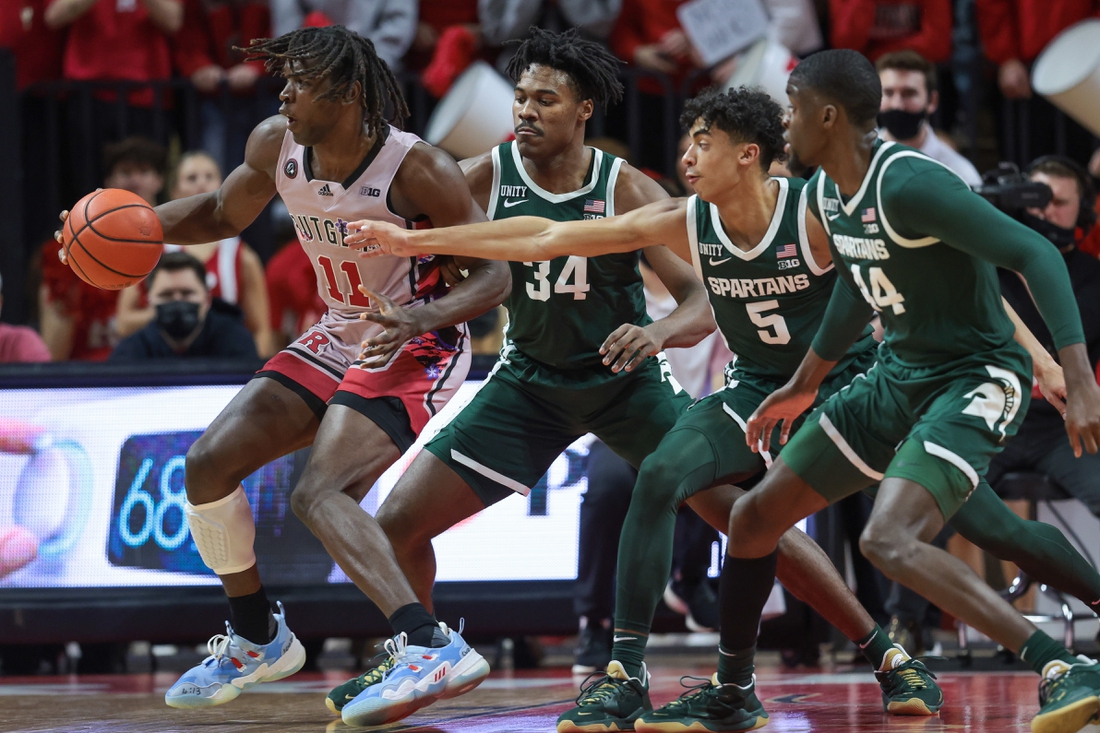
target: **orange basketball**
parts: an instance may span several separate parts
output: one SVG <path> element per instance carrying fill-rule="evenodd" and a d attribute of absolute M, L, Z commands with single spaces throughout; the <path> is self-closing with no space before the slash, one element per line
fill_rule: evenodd
<path fill-rule="evenodd" d="M 138 195 L 121 189 L 101 189 L 85 196 L 73 207 L 65 221 L 62 238 L 68 264 L 81 279 L 99 288 L 111 290 L 122 289 L 139 281 L 149 273 L 157 263 L 163 250 L 163 235 L 161 223 L 153 209 Z"/>

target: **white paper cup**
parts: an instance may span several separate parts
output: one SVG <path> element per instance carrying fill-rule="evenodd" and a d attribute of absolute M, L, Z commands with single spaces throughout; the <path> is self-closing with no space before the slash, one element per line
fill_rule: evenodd
<path fill-rule="evenodd" d="M 1032 86 L 1035 92 L 1045 97 L 1056 107 L 1096 135 L 1100 136 L 1100 18 L 1084 20 L 1066 29 L 1052 40 L 1039 56 L 1032 71 Z"/>
<path fill-rule="evenodd" d="M 456 81 L 435 109 L 428 123 L 425 137 L 426 141 L 443 149 L 460 159 L 476 156 L 484 153 L 508 139 L 513 133 L 512 103 L 514 99 L 514 85 L 484 61 L 475 61 Z"/>
<path fill-rule="evenodd" d="M 787 48 L 772 40 L 765 38 L 756 42 L 739 56 L 737 68 L 726 84 L 726 89 L 732 89 L 742 86 L 757 86 L 761 88 L 785 109 L 789 102 L 786 90 L 787 81 L 792 70 L 797 63 L 797 59 Z"/>

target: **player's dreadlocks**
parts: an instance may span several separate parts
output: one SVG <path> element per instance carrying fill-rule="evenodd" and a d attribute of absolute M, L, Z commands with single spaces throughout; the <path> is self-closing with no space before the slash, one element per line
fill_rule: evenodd
<path fill-rule="evenodd" d="M 758 87 L 742 87 L 725 91 L 711 87 L 686 102 L 680 121 L 687 130 L 699 120 L 708 128 L 713 126 L 727 133 L 734 142 L 754 143 L 760 148 L 759 162 L 766 172 L 774 159 L 782 161 L 786 159 L 782 109 L 768 94 Z"/>
<path fill-rule="evenodd" d="M 580 100 L 590 99 L 604 108 L 622 99 L 623 87 L 617 76 L 617 69 L 621 62 L 609 50 L 597 43 L 581 39 L 574 28 L 560 34 L 532 26 L 530 37 L 519 45 L 515 55 L 508 64 L 507 71 L 512 80 L 518 82 L 524 71 L 532 65 L 542 65 L 566 73 L 570 79 L 573 90 Z"/>
<path fill-rule="evenodd" d="M 365 121 L 371 134 L 377 133 L 383 123 L 387 104 L 392 105 L 392 116 L 388 121 L 400 128 L 409 112 L 396 78 L 385 62 L 378 56 L 372 41 L 353 32 L 342 26 L 317 27 L 312 27 L 295 30 L 274 39 L 254 39 L 245 51 L 250 59 L 263 59 L 268 73 L 282 72 L 285 63 L 295 61 L 300 63 L 302 68 L 298 73 L 304 80 L 318 80 L 328 76 L 332 85 L 320 98 L 334 101 L 342 97 L 357 80 L 362 86 L 361 100 L 365 111 Z M 317 61 L 307 66 L 307 61 Z"/>

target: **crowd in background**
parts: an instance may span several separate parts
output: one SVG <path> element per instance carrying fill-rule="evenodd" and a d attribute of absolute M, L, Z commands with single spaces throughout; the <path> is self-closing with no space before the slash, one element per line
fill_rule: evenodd
<path fill-rule="evenodd" d="M 504 68 L 510 41 L 522 38 L 530 26 L 578 27 L 584 35 L 604 42 L 639 76 L 636 81 L 642 110 L 673 89 L 682 96 L 710 83 L 725 84 L 737 69 L 737 56 L 706 66 L 676 16 L 683 0 L 361 0 L 17 0 L 0 8 L 0 44 L 13 52 L 26 122 L 55 91 L 50 82 L 98 82 L 85 105 L 69 101 L 67 146 L 79 147 L 96 168 L 96 184 L 133 190 L 151 203 L 208 190 L 243 159 L 246 135 L 258 121 L 277 110 L 277 82 L 268 82 L 263 66 L 238 50 L 252 38 L 278 35 L 303 26 L 341 23 L 372 39 L 382 58 L 437 99 L 469 64 L 479 58 Z M 964 141 L 963 152 L 984 167 L 1013 151 L 982 151 L 1005 141 L 1000 127 L 1022 109 L 1029 123 L 1015 133 L 1011 144 L 1031 158 L 1054 151 L 1053 106 L 1031 93 L 1028 67 L 1059 31 L 1100 11 L 1096 0 L 762 0 L 770 20 L 768 36 L 801 57 L 827 46 L 853 48 L 876 60 L 910 50 L 931 63 L 921 99 L 903 98 L 903 88 L 883 108 L 914 108 L 894 115 L 896 122 L 920 123 L 919 133 L 900 141 L 964 160 L 952 135 L 973 111 L 963 101 L 985 93 L 985 135 Z M 206 266 L 206 295 L 217 313 L 235 313 L 252 334 L 258 356 L 268 356 L 301 332 L 322 310 L 310 264 L 293 243 L 294 230 L 277 202 L 265 220 L 239 238 L 187 249 Z M 89 288 L 57 261 L 55 244 L 47 240 L 53 212 L 34 210 L 34 201 L 25 201 L 32 317 L 54 360 L 106 360 L 121 341 L 158 320 L 146 282 L 118 294 Z M 642 146 L 632 150 L 610 139 L 604 145 L 666 182 L 671 194 L 684 193 L 668 165 L 664 115 L 646 114 L 640 118 Z M 179 95 L 154 83 L 187 80 L 197 94 L 201 136 L 191 151 L 161 112 L 179 105 Z M 1092 172 L 1100 172 L 1100 159 L 1091 160 L 1095 141 L 1085 129 L 1063 118 L 1057 146 Z M 24 125 L 24 178 L 32 182 L 44 142 L 34 124 Z M 610 111 L 604 134 L 624 138 L 622 112 Z M 481 324 L 487 335 L 502 321 L 492 315 Z M 62 185 L 62 196 L 77 197 L 84 191 Z M 963 178 L 976 184 L 978 171 L 971 165 Z M 120 80 L 136 83 L 128 88 L 110 85 Z M 177 343 L 175 353 L 191 352 Z"/>

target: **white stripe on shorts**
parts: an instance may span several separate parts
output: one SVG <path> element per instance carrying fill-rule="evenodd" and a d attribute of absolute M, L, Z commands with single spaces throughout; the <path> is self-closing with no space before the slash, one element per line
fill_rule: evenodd
<path fill-rule="evenodd" d="M 521 495 L 526 496 L 530 493 L 530 488 L 460 453 L 452 448 L 451 453 L 452 459 L 481 475 L 504 486 Z"/>
<path fill-rule="evenodd" d="M 875 471 L 860 458 L 831 422 L 826 415 L 822 414 L 819 421 L 820 426 L 848 460 L 864 475 L 879 482 L 884 478 L 884 474 Z"/>

